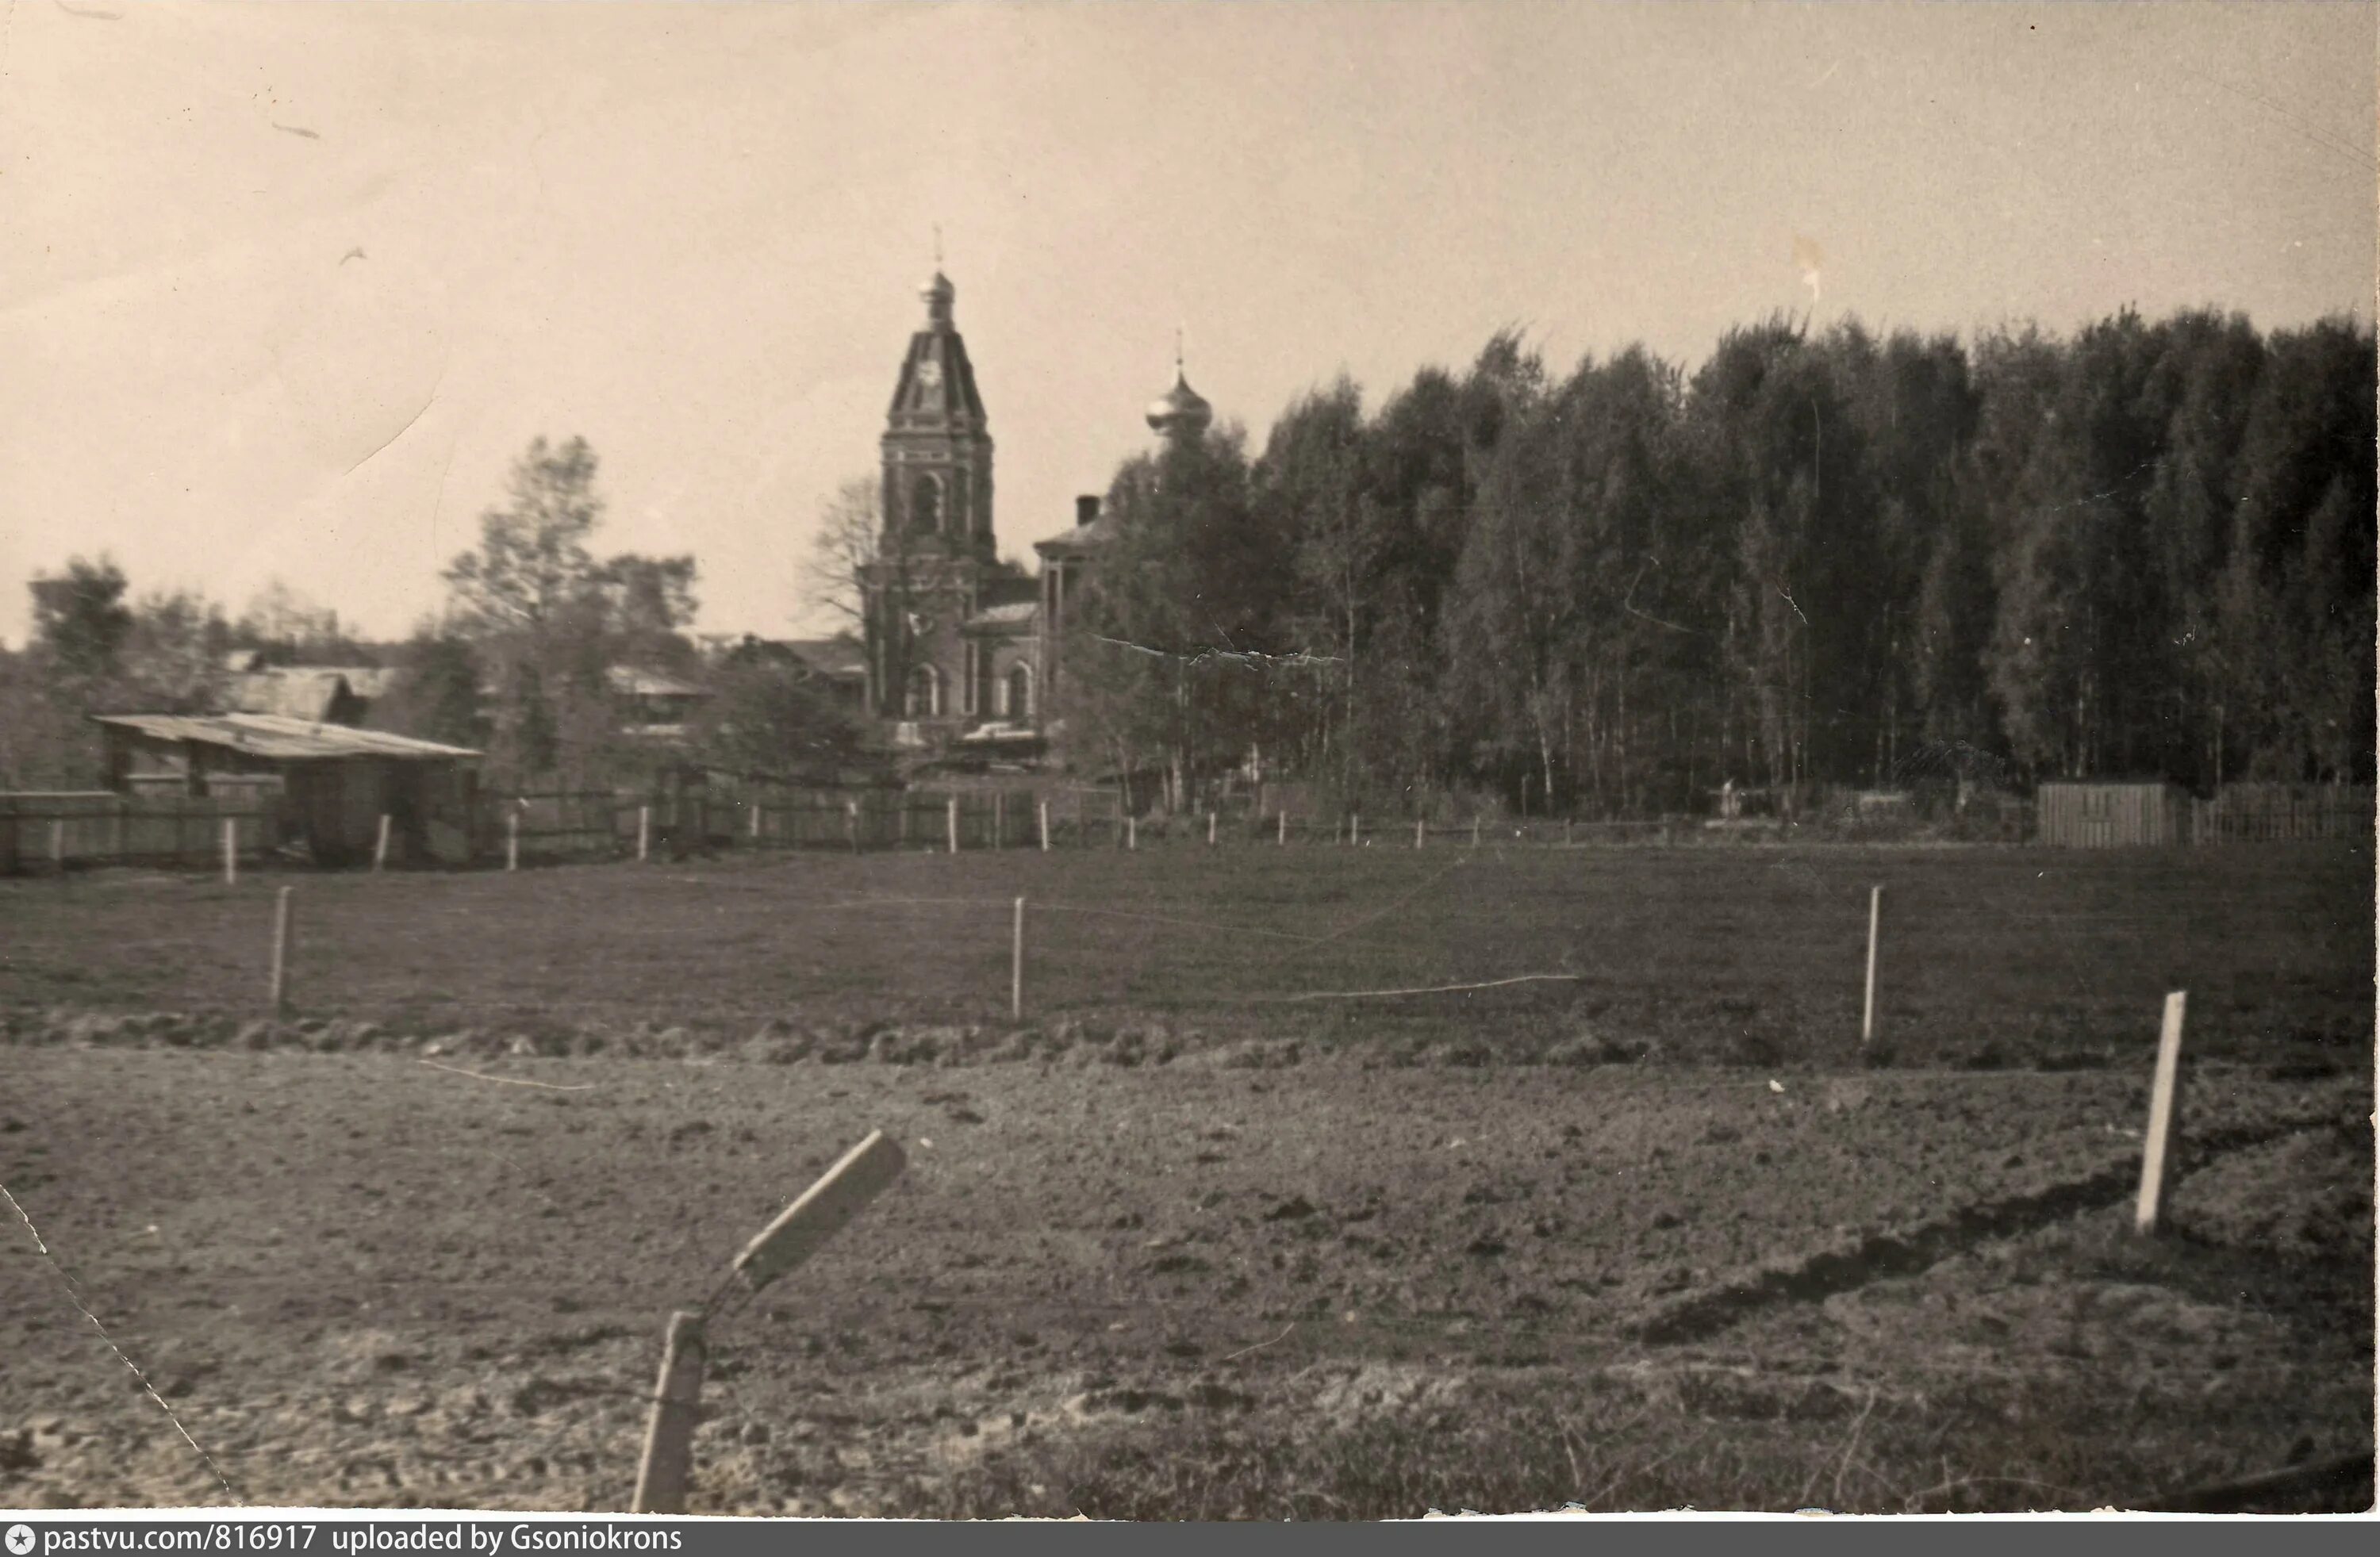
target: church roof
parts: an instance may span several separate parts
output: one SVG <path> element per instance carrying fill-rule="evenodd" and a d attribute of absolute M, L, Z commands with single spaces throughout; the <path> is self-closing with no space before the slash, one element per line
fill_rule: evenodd
<path fill-rule="evenodd" d="M 888 413 L 894 429 L 926 430 L 962 420 L 980 428 L 988 418 L 963 339 L 955 330 L 926 330 L 914 333 Z"/>
<path fill-rule="evenodd" d="M 954 424 L 982 428 L 987 416 L 964 341 L 953 320 L 953 286 L 939 271 L 920 290 L 928 308 L 927 327 L 913 334 L 888 413 L 892 430 L 941 430 Z"/>
<path fill-rule="evenodd" d="M 1113 513 L 1105 513 L 1089 524 L 1078 525 L 1058 536 L 1034 543 L 1037 552 L 1045 557 L 1081 554 L 1100 549 L 1113 542 L 1122 534 L 1122 524 Z"/>
<path fill-rule="evenodd" d="M 967 617 L 962 631 L 997 634 L 1005 634 L 1032 630 L 1039 624 L 1040 608 L 1038 599 L 1026 599 L 989 606 Z"/>

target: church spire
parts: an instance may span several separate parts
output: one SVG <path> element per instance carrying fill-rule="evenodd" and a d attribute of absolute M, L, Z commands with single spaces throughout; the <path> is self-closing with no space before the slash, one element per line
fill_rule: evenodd
<path fill-rule="evenodd" d="M 941 225 L 937 223 L 933 228 L 934 271 L 930 277 L 919 286 L 919 295 L 927 305 L 929 329 L 940 331 L 950 330 L 953 325 L 954 287 L 942 271 L 943 248 Z"/>

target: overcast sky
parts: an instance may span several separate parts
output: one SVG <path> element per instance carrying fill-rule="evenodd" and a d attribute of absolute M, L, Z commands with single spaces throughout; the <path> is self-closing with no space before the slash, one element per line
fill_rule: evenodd
<path fill-rule="evenodd" d="M 1148 441 L 1140 408 L 1169 382 L 1174 328 L 1186 328 L 1191 381 L 1258 440 L 1290 398 L 1345 369 L 1377 399 L 1424 364 L 1462 365 L 1498 326 L 1522 324 L 1559 368 L 1639 340 L 1691 367 L 1727 327 L 1786 308 L 1966 333 L 2015 319 L 2064 329 L 2117 308 L 2222 305 L 2272 327 L 2373 306 L 2374 11 L 2371 6 L 1300 4 L 185 6 L 123 0 L 15 0 L 0 37 L 0 640 L 22 642 L 28 575 L 110 550 L 140 587 L 196 586 L 237 608 L 275 574 L 373 633 L 398 634 L 441 597 L 437 576 L 532 435 L 584 433 L 601 455 L 609 549 L 696 553 L 706 631 L 797 631 L 798 567 L 821 501 L 874 458 L 938 222 L 997 444 L 998 534 L 1012 555 L 1071 524 L 1071 501 Z"/>

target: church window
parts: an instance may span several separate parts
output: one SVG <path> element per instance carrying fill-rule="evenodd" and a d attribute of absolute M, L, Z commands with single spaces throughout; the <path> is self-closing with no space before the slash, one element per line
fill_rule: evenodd
<path fill-rule="evenodd" d="M 1013 666 L 1005 680 L 1003 714 L 1013 719 L 1028 719 L 1033 717 L 1031 671 L 1027 665 L 1021 663 Z"/>
<path fill-rule="evenodd" d="M 938 477 L 929 473 L 919 473 L 913 485 L 911 495 L 911 529 L 923 533 L 931 533 L 940 530 L 941 511 L 941 488 Z"/>

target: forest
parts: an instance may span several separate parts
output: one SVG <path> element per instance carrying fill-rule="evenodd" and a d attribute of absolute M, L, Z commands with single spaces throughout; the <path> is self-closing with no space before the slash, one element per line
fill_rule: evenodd
<path fill-rule="evenodd" d="M 1257 754 L 1355 798 L 1413 808 L 1463 792 L 1588 815 L 1698 811 L 1721 783 L 1790 792 L 1957 778 L 2021 789 L 2051 777 L 2167 778 L 2202 791 L 2227 781 L 2370 782 L 2374 750 L 2374 340 L 2369 328 L 2343 319 L 2262 333 L 2241 316 L 2196 310 L 2153 321 L 2128 311 L 2061 338 L 2027 326 L 1960 338 L 1776 320 L 1732 331 L 1692 373 L 1636 347 L 1554 374 L 1517 332 L 1500 332 L 1462 372 L 1426 368 L 1374 405 L 1344 378 L 1293 403 L 1256 449 L 1240 428 L 1124 463 L 1107 499 L 1123 536 L 1070 631 L 1053 703 L 1077 762 L 1159 769 L 1179 797 Z"/>

